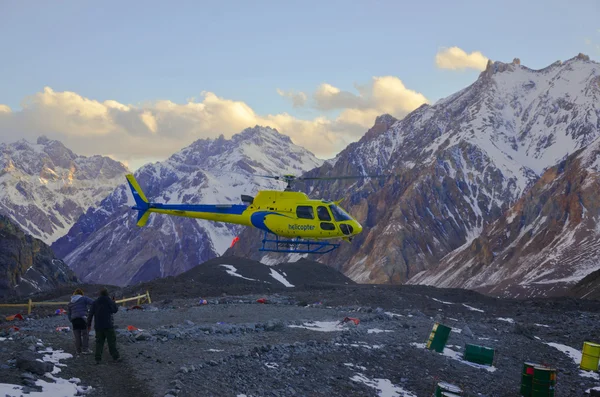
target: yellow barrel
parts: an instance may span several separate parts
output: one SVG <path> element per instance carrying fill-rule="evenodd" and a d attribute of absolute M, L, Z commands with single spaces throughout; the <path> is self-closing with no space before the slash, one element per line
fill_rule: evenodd
<path fill-rule="evenodd" d="M 597 371 L 599 366 L 600 354 L 600 344 L 589 342 L 584 342 L 582 358 L 580 365 L 580 369 L 591 371 Z"/>

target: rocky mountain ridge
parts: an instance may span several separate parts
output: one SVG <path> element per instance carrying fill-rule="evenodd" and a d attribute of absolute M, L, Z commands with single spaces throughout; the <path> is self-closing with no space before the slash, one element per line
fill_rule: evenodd
<path fill-rule="evenodd" d="M 0 297 L 26 296 L 37 292 L 48 291 L 60 286 L 75 283 L 77 279 L 69 267 L 62 261 L 55 257 L 51 249 L 42 241 L 24 233 L 17 224 L 13 222 L 6 216 L 0 215 L 0 275 Z"/>
<path fill-rule="evenodd" d="M 437 268 L 417 274 L 408 283 L 435 285 L 441 287 L 455 287 L 468 288 L 496 295 L 518 297 L 535 297 L 567 294 L 574 284 L 589 274 L 600 268 L 600 204 L 597 194 L 600 183 L 600 137 L 586 148 L 578 151 L 544 173 L 535 185 L 500 218 L 488 226 L 478 238 L 445 257 Z"/>
<path fill-rule="evenodd" d="M 58 141 L 41 136 L 34 144 L 23 139 L 13 143 L 0 143 L 0 213 L 7 215 L 25 231 L 35 237 L 39 238 L 47 244 L 51 244 L 66 233 L 82 214 L 90 207 L 95 207 L 118 185 L 129 170 L 121 163 L 104 156 L 78 156 Z"/>

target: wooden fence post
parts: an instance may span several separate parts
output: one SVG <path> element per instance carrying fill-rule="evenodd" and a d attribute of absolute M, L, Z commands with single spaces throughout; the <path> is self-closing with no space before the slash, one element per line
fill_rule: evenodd
<path fill-rule="evenodd" d="M 32 301 L 33 300 L 29 299 L 28 304 L 28 315 L 30 315 L 32 310 Z"/>
<path fill-rule="evenodd" d="M 149 303 L 151 304 L 152 303 L 151 300 L 150 295 L 148 291 L 147 289 L 146 294 L 148 302 Z"/>

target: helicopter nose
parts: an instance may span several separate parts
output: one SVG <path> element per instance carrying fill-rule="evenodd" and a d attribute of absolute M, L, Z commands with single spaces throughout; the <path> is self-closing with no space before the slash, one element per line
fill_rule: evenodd
<path fill-rule="evenodd" d="M 353 227 L 353 234 L 356 235 L 361 233 L 363 229 L 361 225 L 356 221 L 355 220 Z"/>

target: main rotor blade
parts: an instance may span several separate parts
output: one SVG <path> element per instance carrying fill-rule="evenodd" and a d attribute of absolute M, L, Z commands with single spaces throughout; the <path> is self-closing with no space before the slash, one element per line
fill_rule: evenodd
<path fill-rule="evenodd" d="M 264 175 L 250 174 L 253 176 L 257 177 L 261 177 L 275 179 L 277 180 L 282 179 L 280 176 L 274 176 Z"/>
<path fill-rule="evenodd" d="M 385 178 L 391 176 L 397 176 L 392 174 L 393 175 L 369 175 L 353 176 L 349 176 L 327 177 L 302 177 L 296 178 L 299 180 L 328 180 L 347 179 L 351 179 L 372 178 Z"/>

